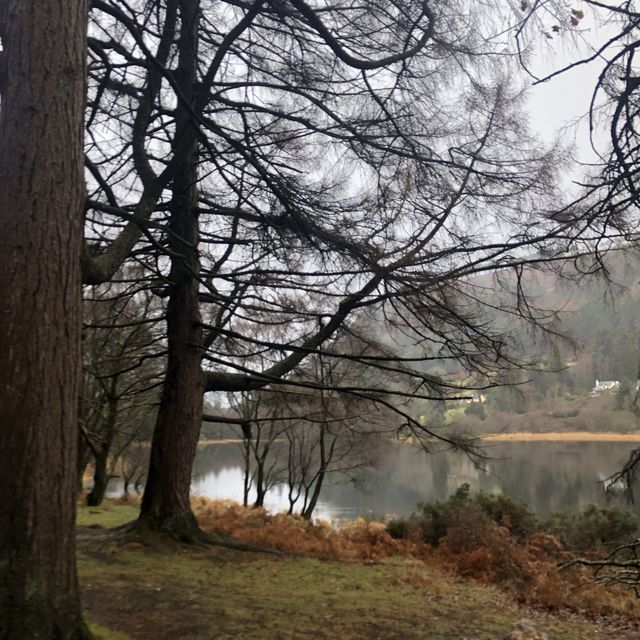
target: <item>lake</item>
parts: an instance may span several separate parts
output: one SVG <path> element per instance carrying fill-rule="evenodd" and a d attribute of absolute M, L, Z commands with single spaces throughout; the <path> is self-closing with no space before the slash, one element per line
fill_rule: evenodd
<path fill-rule="evenodd" d="M 599 481 L 619 468 L 636 444 L 621 442 L 504 442 L 487 444 L 487 452 L 491 457 L 484 470 L 478 469 L 462 453 L 442 452 L 428 455 L 409 444 L 390 444 L 379 468 L 369 473 L 357 485 L 335 478 L 326 483 L 314 517 L 330 520 L 350 519 L 360 516 L 388 517 L 394 515 L 407 515 L 414 511 L 418 502 L 444 499 L 465 482 L 470 484 L 473 491 L 501 492 L 524 501 L 542 518 L 558 510 L 577 510 L 590 503 L 606 505 L 607 499 Z M 226 498 L 241 501 L 243 479 L 242 454 L 239 446 L 234 444 L 211 444 L 200 447 L 194 469 L 192 493 L 216 499 Z M 285 487 L 277 487 L 268 494 L 265 506 L 275 513 L 288 507 Z"/>

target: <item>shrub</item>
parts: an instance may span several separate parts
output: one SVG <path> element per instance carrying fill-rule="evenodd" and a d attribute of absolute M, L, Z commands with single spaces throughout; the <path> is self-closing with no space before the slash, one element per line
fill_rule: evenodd
<path fill-rule="evenodd" d="M 475 504 L 465 515 L 461 515 L 458 523 L 450 528 L 435 550 L 436 557 L 458 575 L 504 586 L 522 596 L 545 605 L 555 606 L 557 597 L 564 598 L 566 594 L 560 592 L 561 579 L 557 570 L 558 542 L 549 534 L 537 533 L 520 542 L 507 528 L 496 523 Z"/>
<path fill-rule="evenodd" d="M 395 518 L 388 521 L 385 526 L 387 532 L 393 539 L 408 539 L 410 536 L 412 528 L 409 519 L 403 518 Z"/>
<path fill-rule="evenodd" d="M 467 530 L 469 534 L 482 532 L 490 522 L 507 529 L 510 534 L 521 540 L 535 532 L 539 527 L 534 515 L 525 504 L 503 495 L 496 496 L 480 493 L 471 498 L 469 485 L 465 483 L 447 500 L 418 504 L 419 512 L 408 519 L 394 519 L 387 524 L 387 531 L 392 537 L 401 538 L 409 537 L 411 530 L 417 528 L 421 530 L 422 539 L 433 546 L 437 546 L 442 538 L 453 528 Z"/>
<path fill-rule="evenodd" d="M 460 515 L 464 513 L 470 506 L 469 494 L 470 490 L 469 484 L 465 483 L 458 488 L 454 494 L 444 501 L 437 501 L 433 503 L 420 503 L 418 507 L 422 513 L 415 516 L 421 527 L 423 540 L 435 547 L 446 534 L 449 528 L 456 525 Z"/>
<path fill-rule="evenodd" d="M 454 569 L 458 575 L 492 583 L 506 583 L 511 587 L 521 588 L 532 580 L 532 567 L 525 548 L 517 544 L 513 536 L 504 528 L 487 518 L 479 520 L 470 513 L 460 523 L 450 528 L 438 546 L 437 555 L 446 565 Z"/>
<path fill-rule="evenodd" d="M 539 529 L 539 525 L 536 517 L 525 503 L 511 498 L 504 495 L 489 495 L 484 493 L 480 493 L 475 496 L 475 500 L 483 512 L 489 516 L 494 522 L 508 529 L 510 533 L 520 540 L 524 539 L 531 535 Z"/>
<path fill-rule="evenodd" d="M 582 511 L 578 513 L 560 513 L 554 514 L 543 528 L 556 536 L 566 548 L 582 552 L 602 548 L 613 548 L 627 542 L 637 534 L 639 524 L 637 516 L 630 512 L 618 507 L 608 508 L 600 508 L 594 505 L 589 505 Z"/>

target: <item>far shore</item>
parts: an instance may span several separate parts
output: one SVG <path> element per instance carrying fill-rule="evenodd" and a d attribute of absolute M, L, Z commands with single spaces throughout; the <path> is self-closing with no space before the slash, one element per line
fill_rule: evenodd
<path fill-rule="evenodd" d="M 513 442 L 542 441 L 555 442 L 578 442 L 582 441 L 601 442 L 640 442 L 640 432 L 625 433 L 601 432 L 568 431 L 566 432 L 550 432 L 542 433 L 524 432 L 485 434 L 479 437 L 482 441 Z"/>
<path fill-rule="evenodd" d="M 242 444 L 243 440 L 240 438 L 223 438 L 219 439 L 203 439 L 199 440 L 198 445 L 210 445 L 217 444 L 215 445 L 224 444 Z"/>
<path fill-rule="evenodd" d="M 566 431 L 568 432 L 547 432 L 541 433 L 527 432 L 495 433 L 478 436 L 479 440 L 490 442 L 640 442 L 640 432 L 623 433 L 609 432 Z M 212 445 L 241 444 L 243 439 L 225 438 L 223 439 L 204 439 L 199 441 L 199 445 Z M 407 438 L 406 442 L 411 440 Z"/>

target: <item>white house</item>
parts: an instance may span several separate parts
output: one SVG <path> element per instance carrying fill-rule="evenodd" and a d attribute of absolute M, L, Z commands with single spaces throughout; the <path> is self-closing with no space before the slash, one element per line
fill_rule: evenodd
<path fill-rule="evenodd" d="M 616 389 L 620 387 L 620 382 L 616 380 L 606 381 L 600 381 L 596 379 L 594 388 L 593 388 L 590 395 L 597 395 L 604 391 L 611 391 Z"/>

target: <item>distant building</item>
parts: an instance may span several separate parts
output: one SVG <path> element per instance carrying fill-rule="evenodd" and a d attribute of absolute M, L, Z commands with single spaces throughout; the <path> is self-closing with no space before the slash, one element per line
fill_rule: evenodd
<path fill-rule="evenodd" d="M 611 391 L 616 389 L 620 387 L 620 382 L 616 380 L 606 381 L 600 381 L 596 379 L 594 388 L 593 388 L 590 395 L 598 395 L 604 391 Z"/>
<path fill-rule="evenodd" d="M 474 393 L 469 397 L 464 399 L 463 402 L 468 403 L 466 404 L 473 403 L 485 403 L 486 401 L 486 397 L 484 394 L 480 393 Z"/>

